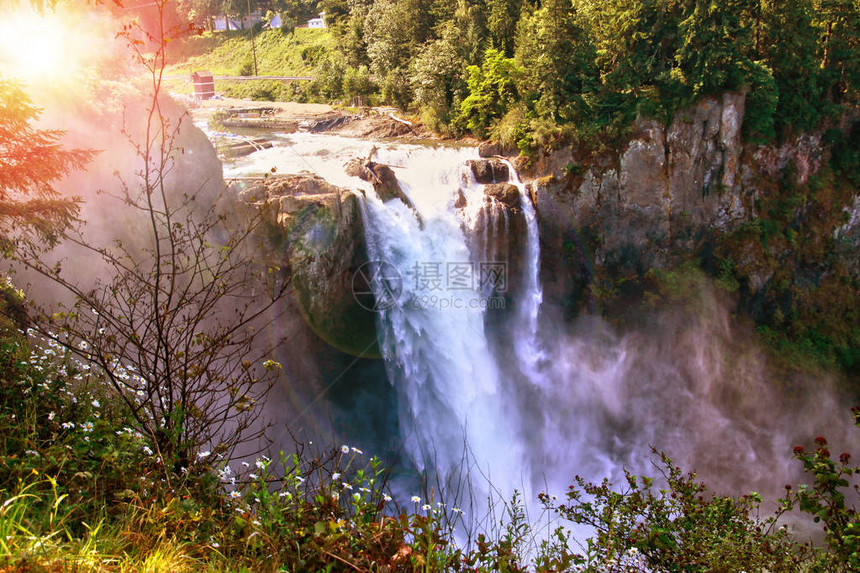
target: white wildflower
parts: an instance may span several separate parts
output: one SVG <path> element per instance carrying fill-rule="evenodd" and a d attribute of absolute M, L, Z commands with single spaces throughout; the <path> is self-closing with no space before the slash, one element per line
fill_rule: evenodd
<path fill-rule="evenodd" d="M 425 504 L 422 506 L 422 510 L 424 511 L 428 511 L 431 509 L 431 505 L 427 504 Z"/>
<path fill-rule="evenodd" d="M 349 452 L 349 446 L 345 445 L 342 445 L 341 448 L 341 452 L 344 454 L 348 454 Z"/>
<path fill-rule="evenodd" d="M 338 472 L 336 472 L 332 474 L 331 478 L 334 482 L 334 480 L 338 480 L 341 476 L 342 475 Z"/>
<path fill-rule="evenodd" d="M 421 498 L 418 496 L 412 496 L 411 499 L 412 502 L 416 504 L 421 502 Z"/>
<path fill-rule="evenodd" d="M 197 455 L 198 459 L 204 459 L 210 456 L 211 455 L 211 451 L 207 450 L 208 451 L 203 451 L 198 453 Z"/>
<path fill-rule="evenodd" d="M 238 498 L 242 495 L 236 490 L 234 490 L 229 493 L 230 497 L 234 499 Z"/>

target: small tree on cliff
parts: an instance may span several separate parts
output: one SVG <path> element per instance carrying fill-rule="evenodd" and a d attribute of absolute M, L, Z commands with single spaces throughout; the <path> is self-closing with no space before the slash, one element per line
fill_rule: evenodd
<path fill-rule="evenodd" d="M 19 262 L 75 296 L 71 307 L 54 311 L 37 307 L 36 323 L 42 332 L 97 367 L 164 463 L 169 477 L 209 454 L 230 455 L 237 446 L 262 437 L 265 427 L 255 423 L 256 406 L 273 384 L 280 366 L 269 357 L 274 343 L 263 345 L 257 334 L 277 317 L 277 303 L 286 293 L 288 284 L 278 268 L 264 264 L 263 242 L 256 233 L 262 220 L 260 212 L 249 210 L 246 218 L 217 213 L 216 206 L 200 205 L 194 190 L 182 192 L 172 189 L 171 175 L 183 154 L 177 143 L 182 121 L 170 118 L 162 106 L 161 81 L 168 42 L 189 30 L 164 27 L 164 18 L 157 18 L 158 28 L 152 32 L 132 23 L 122 31 L 150 76 L 152 87 L 141 136 L 127 135 L 141 165 L 133 183 L 121 181 L 118 191 L 102 195 L 117 202 L 117 207 L 136 214 L 143 228 L 136 241 L 145 245 L 137 249 L 118 239 L 107 245 L 93 243 L 79 227 L 63 234 L 64 239 L 99 262 L 87 264 L 104 270 L 95 281 L 76 280 L 52 254 L 27 243 L 14 253 Z M 168 0 L 154 0 L 154 5 L 162 17 Z"/>

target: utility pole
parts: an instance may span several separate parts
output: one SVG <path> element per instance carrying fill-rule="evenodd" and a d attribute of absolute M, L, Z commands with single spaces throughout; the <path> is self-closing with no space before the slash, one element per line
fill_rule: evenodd
<path fill-rule="evenodd" d="M 254 75 L 257 76 L 258 74 L 257 62 L 255 46 L 255 41 L 253 27 L 253 23 L 251 11 L 250 0 L 247 0 L 247 4 L 249 23 L 250 34 L 252 45 L 252 49 L 254 68 Z"/>

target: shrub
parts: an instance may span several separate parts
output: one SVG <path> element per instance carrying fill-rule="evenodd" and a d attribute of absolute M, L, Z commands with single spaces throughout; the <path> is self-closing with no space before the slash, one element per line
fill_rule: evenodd
<path fill-rule="evenodd" d="M 661 571 L 739 571 L 743 570 L 796 571 L 799 559 L 793 540 L 785 530 L 777 527 L 777 516 L 757 518 L 762 500 L 760 495 L 753 493 L 737 498 L 711 495 L 693 473 L 684 473 L 664 454 L 660 454 L 662 475 L 667 487 L 656 489 L 654 479 L 626 474 L 625 487 L 618 492 L 607 479 L 597 485 L 577 476 L 566 495 L 566 502 L 558 504 L 544 493 L 541 498 L 548 508 L 574 523 L 590 525 L 597 534 L 587 540 L 584 555 L 578 556 L 575 561 L 589 571 L 641 569 Z"/>

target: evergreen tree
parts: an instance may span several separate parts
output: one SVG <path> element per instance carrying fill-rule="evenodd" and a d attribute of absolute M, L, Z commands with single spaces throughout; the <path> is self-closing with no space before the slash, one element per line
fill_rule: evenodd
<path fill-rule="evenodd" d="M 598 82 L 595 64 L 596 52 L 573 7 L 570 0 L 546 0 L 539 9 L 521 18 L 517 38 L 516 60 L 522 72 L 520 79 L 520 92 L 534 102 L 538 115 L 557 121 L 579 121 L 588 110 L 583 94 L 594 90 Z"/>
<path fill-rule="evenodd" d="M 522 0 L 486 0 L 486 22 L 492 45 L 503 52 L 507 56 L 514 56 L 514 42 L 518 23 L 523 4 Z"/>
<path fill-rule="evenodd" d="M 786 135 L 793 129 L 804 131 L 814 128 L 818 120 L 821 92 L 818 84 L 820 66 L 816 59 L 817 33 L 812 24 L 812 0 L 772 0 L 766 4 L 762 19 L 761 48 L 765 61 L 772 71 L 779 96 L 775 118 L 777 132 Z"/>
<path fill-rule="evenodd" d="M 519 71 L 513 58 L 506 58 L 503 52 L 494 48 L 488 48 L 485 53 L 484 60 L 481 66 L 468 66 L 468 83 L 469 94 L 461 104 L 458 122 L 479 137 L 485 137 L 489 128 L 503 117 L 509 108 L 517 101 L 516 80 Z"/>
<path fill-rule="evenodd" d="M 33 125 L 40 113 L 19 86 L 13 82 L 0 80 L 0 249 L 6 251 L 13 240 L 40 240 L 52 244 L 59 240 L 61 234 L 76 219 L 80 198 L 62 196 L 53 188 L 57 182 L 71 172 L 83 168 L 92 158 L 95 152 L 86 150 L 65 150 L 60 144 L 63 131 L 36 129 Z"/>
<path fill-rule="evenodd" d="M 450 22 L 450 25 L 443 31 L 442 38 L 427 43 L 411 65 L 411 86 L 425 122 L 431 129 L 442 132 L 450 132 L 450 124 L 459 105 L 466 96 L 467 88 L 464 78 L 467 62 L 459 49 L 459 30 Z"/>
<path fill-rule="evenodd" d="M 860 90 L 860 11 L 854 0 L 818 0 L 816 8 L 817 18 L 815 22 L 821 33 L 821 61 L 823 89 L 826 97 L 835 103 L 856 102 L 858 90 Z"/>
<path fill-rule="evenodd" d="M 676 57 L 684 78 L 684 83 L 691 91 L 693 97 L 714 93 L 724 90 L 736 90 L 743 86 L 746 72 L 750 67 L 751 63 L 745 54 L 749 52 L 751 45 L 749 30 L 742 26 L 742 18 L 748 11 L 749 0 L 696 0 L 692 12 L 680 25 L 681 44 Z"/>

